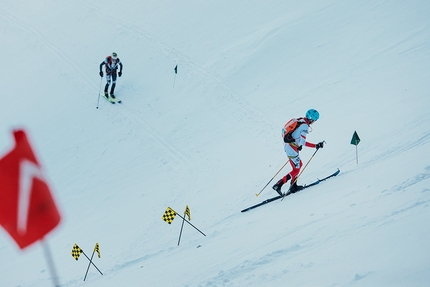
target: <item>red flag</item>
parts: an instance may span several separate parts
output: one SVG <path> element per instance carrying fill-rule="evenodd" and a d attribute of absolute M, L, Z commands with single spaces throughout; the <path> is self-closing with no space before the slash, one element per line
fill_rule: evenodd
<path fill-rule="evenodd" d="M 41 239 L 59 224 L 60 220 L 60 215 L 52 196 L 45 177 L 39 164 L 34 154 L 24 131 L 23 130 L 14 131 L 15 146 L 10 152 L 0 159 L 0 223 L 4 228 L 22 249 Z"/>

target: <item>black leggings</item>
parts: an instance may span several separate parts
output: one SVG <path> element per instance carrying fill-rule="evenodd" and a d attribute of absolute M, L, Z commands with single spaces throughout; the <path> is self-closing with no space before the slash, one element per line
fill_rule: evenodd
<path fill-rule="evenodd" d="M 112 80 L 112 85 L 111 89 L 110 94 L 114 94 L 114 90 L 116 85 L 117 73 L 115 72 L 111 74 L 106 74 L 106 80 L 107 82 L 105 86 L 104 92 L 107 93 L 108 91 L 109 86 Z"/>

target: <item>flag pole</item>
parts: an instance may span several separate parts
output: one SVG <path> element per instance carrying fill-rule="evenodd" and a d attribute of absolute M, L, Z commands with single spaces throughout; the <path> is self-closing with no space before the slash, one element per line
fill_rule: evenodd
<path fill-rule="evenodd" d="M 52 279 L 53 279 L 53 283 L 55 287 L 59 287 L 60 285 L 58 277 L 55 266 L 53 260 L 50 250 L 49 246 L 46 241 L 42 239 L 42 245 L 44 252 L 48 265 Z"/>
<path fill-rule="evenodd" d="M 183 220 L 189 224 L 203 235 L 206 236 L 205 234 L 192 224 L 179 214 L 177 212 L 176 215 L 177 215 L 183 219 Z"/>
<path fill-rule="evenodd" d="M 83 254 L 84 254 L 86 258 L 90 261 L 90 265 L 91 264 L 98 270 L 101 275 L 103 275 L 103 274 L 98 268 L 92 261 L 85 253 L 81 248 Z"/>
<path fill-rule="evenodd" d="M 358 145 L 356 145 L 356 162 L 358 165 Z"/>
<path fill-rule="evenodd" d="M 94 249 L 89 263 L 87 268 L 86 273 L 84 277 L 83 281 L 85 281 L 89 270 L 90 266 L 92 262 L 93 257 L 95 252 L 95 251 Z"/>
<path fill-rule="evenodd" d="M 178 245 L 179 247 L 180 243 L 182 233 L 185 220 L 185 219 L 184 217 L 182 223 L 179 237 L 178 241 Z"/>
<path fill-rule="evenodd" d="M 360 141 L 360 139 L 356 131 L 355 131 L 353 135 L 352 139 L 350 143 L 356 146 L 356 162 L 358 165 L 358 145 Z"/>

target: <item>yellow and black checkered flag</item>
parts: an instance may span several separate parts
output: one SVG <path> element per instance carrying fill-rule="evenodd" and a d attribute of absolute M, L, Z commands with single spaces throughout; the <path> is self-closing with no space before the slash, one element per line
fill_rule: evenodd
<path fill-rule="evenodd" d="M 176 215 L 176 212 L 172 209 L 169 207 L 168 207 L 162 217 L 163 220 L 169 224 L 171 224 L 174 219 Z"/>
<path fill-rule="evenodd" d="M 74 257 L 77 261 L 81 253 L 83 253 L 83 250 L 76 244 L 74 244 L 73 248 L 71 253 L 73 257 Z"/>
<path fill-rule="evenodd" d="M 96 243 L 94 250 L 94 251 L 98 253 L 98 257 L 101 258 L 100 252 L 99 243 Z"/>
<path fill-rule="evenodd" d="M 187 204 L 186 209 L 185 211 L 184 214 L 185 215 L 188 217 L 188 220 L 191 220 L 190 214 L 190 210 Z"/>

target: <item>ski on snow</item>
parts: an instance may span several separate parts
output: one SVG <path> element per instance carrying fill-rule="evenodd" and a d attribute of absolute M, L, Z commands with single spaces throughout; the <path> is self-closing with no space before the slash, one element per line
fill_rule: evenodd
<path fill-rule="evenodd" d="M 282 196 L 280 195 L 267 199 L 260 203 L 249 207 L 242 210 L 241 212 L 245 212 L 253 209 L 271 202 L 276 200 L 281 199 L 293 193 L 289 192 L 286 193 Z M 295 192 L 296 193 L 302 190 L 318 184 L 321 182 L 326 180 L 332 177 L 337 176 L 340 172 L 339 168 L 337 171 L 330 175 L 324 178 L 316 180 L 316 181 L 309 184 L 303 186 L 303 189 L 300 190 Z"/>
<path fill-rule="evenodd" d="M 113 98 L 110 96 L 106 97 L 104 93 L 102 92 L 100 93 L 101 97 L 102 97 L 109 102 L 113 104 L 117 103 L 121 103 L 122 101 L 117 98 Z"/>

